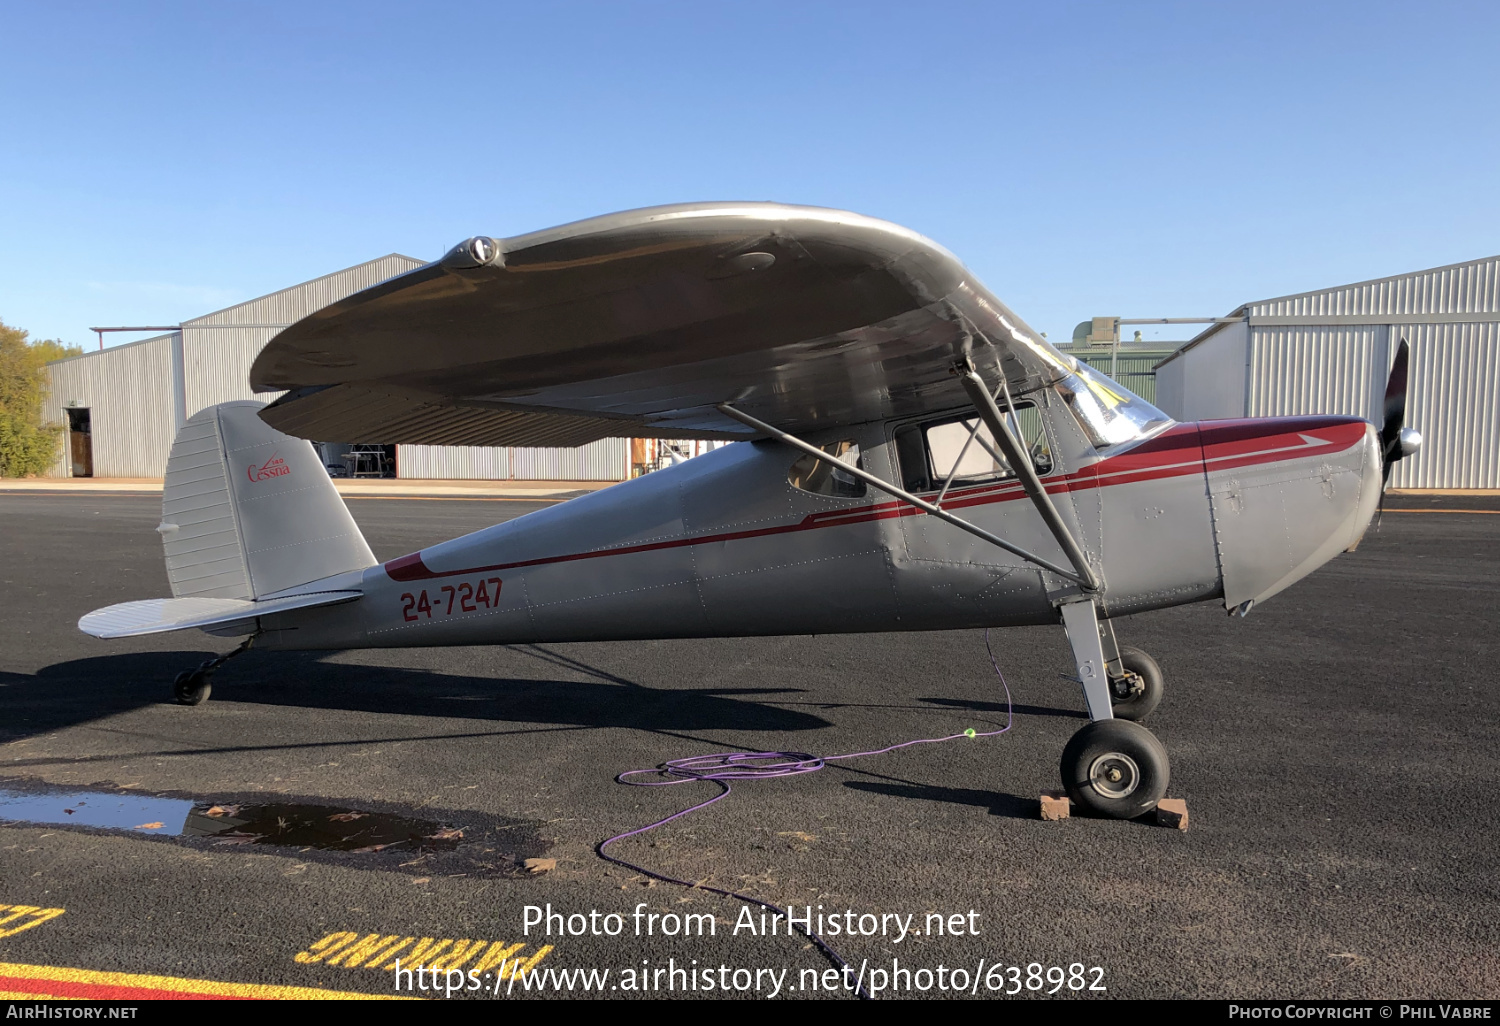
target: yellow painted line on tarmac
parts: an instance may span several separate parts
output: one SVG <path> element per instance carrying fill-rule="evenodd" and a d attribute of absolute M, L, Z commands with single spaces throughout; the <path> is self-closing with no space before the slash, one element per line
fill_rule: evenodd
<path fill-rule="evenodd" d="M 465 968 L 483 979 L 489 970 L 498 970 L 503 978 L 528 973 L 554 949 L 554 945 L 543 945 L 523 955 L 526 944 L 480 939 L 403 936 L 399 934 L 362 933 L 344 930 L 328 933 L 292 957 L 294 961 L 304 964 L 321 964 L 346 969 L 364 968 L 391 972 L 419 967 L 440 972 Z"/>
<path fill-rule="evenodd" d="M 0 904 L 0 938 L 6 938 L 40 925 L 65 913 L 64 908 L 44 908 L 35 906 Z"/>
<path fill-rule="evenodd" d="M 1433 509 L 1401 508 L 1388 508 L 1383 511 L 1389 513 L 1420 513 L 1467 514 L 1493 515 L 1500 514 L 1500 510 Z"/>
<path fill-rule="evenodd" d="M 241 999 L 284 1000 L 333 999 L 338 1000 L 380 1000 L 401 999 L 398 995 L 340 991 L 318 988 L 265 984 L 250 984 L 143 974 L 97 971 L 63 967 L 0 963 L 0 997 L 11 999 L 69 999 L 115 1001 L 144 1000 Z"/>

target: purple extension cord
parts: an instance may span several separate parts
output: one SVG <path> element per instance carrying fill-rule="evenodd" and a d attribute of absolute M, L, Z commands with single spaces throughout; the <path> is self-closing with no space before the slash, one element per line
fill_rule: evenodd
<path fill-rule="evenodd" d="M 986 628 L 985 643 L 989 658 L 1006 694 L 1007 704 L 1007 725 L 1002 729 L 986 732 L 967 731 L 943 737 L 912 740 L 876 750 L 822 757 L 795 752 L 720 753 L 671 760 L 654 769 L 632 770 L 618 774 L 615 781 L 635 786 L 668 786 L 709 780 L 722 788 L 719 794 L 645 826 L 612 836 L 596 845 L 596 853 L 607 861 L 665 882 L 707 891 L 753 904 L 788 917 L 788 911 L 773 903 L 734 891 L 679 879 L 607 854 L 605 849 L 615 842 L 643 834 L 719 801 L 732 792 L 730 781 L 766 780 L 817 772 L 831 762 L 879 755 L 915 745 L 947 742 L 962 738 L 994 737 L 1010 731 L 1013 725 L 1012 694 L 995 658 Z M 817 934 L 798 926 L 799 930 L 841 969 L 851 969 L 847 962 Z M 639 780 L 627 779 L 640 775 L 653 773 L 667 779 Z M 872 998 L 861 983 L 858 994 L 865 999 Z"/>

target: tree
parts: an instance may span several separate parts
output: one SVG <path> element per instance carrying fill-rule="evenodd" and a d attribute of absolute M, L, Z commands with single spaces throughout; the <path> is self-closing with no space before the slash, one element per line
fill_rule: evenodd
<path fill-rule="evenodd" d="M 0 476 L 19 477 L 45 472 L 55 461 L 61 425 L 47 423 L 42 412 L 48 382 L 45 367 L 48 361 L 82 353 L 82 349 L 53 340 L 28 341 L 28 331 L 8 326 L 0 320 Z"/>

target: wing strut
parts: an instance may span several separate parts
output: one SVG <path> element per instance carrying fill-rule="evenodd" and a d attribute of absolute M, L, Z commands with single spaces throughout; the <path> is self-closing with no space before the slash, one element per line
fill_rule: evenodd
<path fill-rule="evenodd" d="M 993 534 L 881 479 L 877 476 L 840 460 L 825 451 L 759 420 L 727 403 L 719 403 L 716 409 L 733 419 L 826 463 L 835 464 L 840 471 L 850 474 L 900 500 L 1055 574 L 1077 583 L 1088 590 L 1095 590 L 1094 577 L 1084 561 L 1084 574 L 1069 570 L 1004 540 Z M 1025 467 L 1032 470 L 1028 461 Z"/>
<path fill-rule="evenodd" d="M 960 380 L 982 419 L 989 428 L 1011 467 L 1018 476 L 1025 491 L 1077 572 L 1068 575 L 1089 592 L 1099 591 L 1099 582 L 1085 555 L 1037 476 L 1034 466 L 1000 412 L 987 386 L 971 366 L 961 369 Z M 1002 382 L 1011 410 L 1008 385 L 1002 375 Z"/>

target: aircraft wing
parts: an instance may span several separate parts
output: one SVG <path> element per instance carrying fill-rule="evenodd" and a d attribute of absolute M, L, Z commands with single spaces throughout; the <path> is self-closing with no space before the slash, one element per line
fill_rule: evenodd
<path fill-rule="evenodd" d="M 253 363 L 250 382 L 257 391 L 290 390 L 260 414 L 274 428 L 300 437 L 386 443 L 577 446 L 605 437 L 748 438 L 751 432 L 714 409 L 723 401 L 785 431 L 804 431 L 965 405 L 969 402 L 951 367 L 967 354 L 990 382 L 1004 369 L 1013 393 L 1029 392 L 1065 376 L 1073 366 L 986 290 L 952 254 L 920 235 L 890 223 L 840 211 L 766 203 L 719 203 L 657 207 L 600 217 L 505 240 L 475 237 L 434 262 L 330 305 L 277 334 Z"/>

